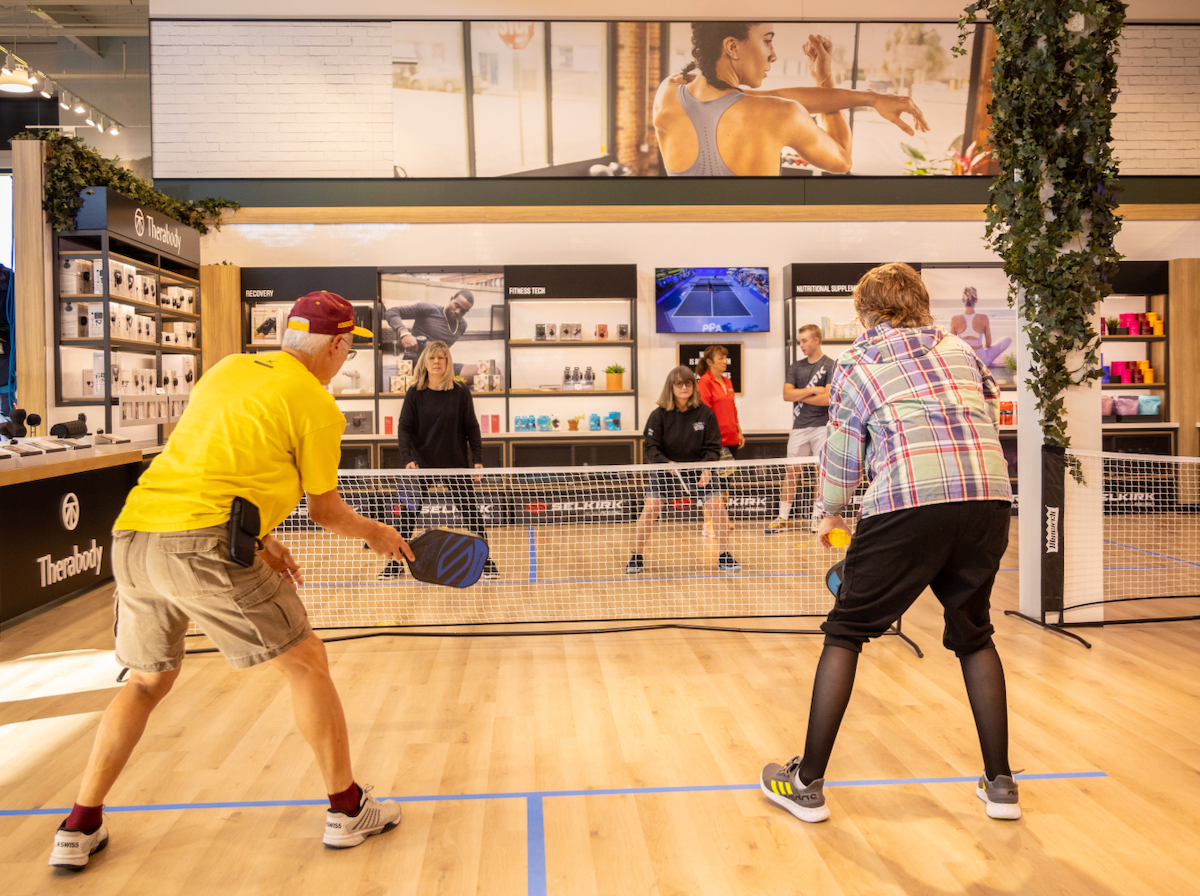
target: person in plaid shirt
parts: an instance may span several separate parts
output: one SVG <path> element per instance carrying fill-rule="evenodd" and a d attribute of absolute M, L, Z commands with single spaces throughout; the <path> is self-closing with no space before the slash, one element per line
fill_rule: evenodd
<path fill-rule="evenodd" d="M 766 796 L 804 821 L 817 822 L 829 817 L 822 790 L 825 771 L 849 699 L 862 646 L 891 627 L 928 586 L 945 608 L 944 645 L 959 657 L 982 749 L 985 770 L 976 791 L 991 818 L 1020 818 L 1017 786 L 1009 766 L 1007 704 L 1003 667 L 991 637 L 990 594 L 1009 536 L 1012 493 L 997 428 L 999 389 L 991 373 L 965 341 L 932 324 L 928 293 L 915 269 L 903 264 L 886 264 L 867 273 L 854 290 L 855 308 L 867 330 L 841 357 L 831 380 L 828 438 L 821 455 L 821 492 L 825 515 L 817 532 L 825 547 L 834 528 L 847 529 L 841 515 L 864 478 L 868 482 L 857 530 L 847 550 L 839 593 L 822 629 L 826 639 L 815 677 L 804 754 L 785 765 L 767 764 L 759 782 Z"/>

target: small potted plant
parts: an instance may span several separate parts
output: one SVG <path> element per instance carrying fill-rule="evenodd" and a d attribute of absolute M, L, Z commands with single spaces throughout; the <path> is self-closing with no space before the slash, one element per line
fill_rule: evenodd
<path fill-rule="evenodd" d="M 1119 327 L 1119 319 L 1116 317 L 1111 317 L 1107 319 L 1107 334 L 1111 336 L 1116 335 L 1128 335 L 1128 328 Z"/>
<path fill-rule="evenodd" d="M 570 431 L 577 431 L 579 423 L 586 417 L 582 414 L 568 419 L 568 426 Z"/>
<path fill-rule="evenodd" d="M 606 378 L 606 389 L 609 391 L 621 391 L 624 386 L 624 381 L 623 376 L 625 372 L 625 368 L 619 364 L 613 364 L 605 368 Z"/>

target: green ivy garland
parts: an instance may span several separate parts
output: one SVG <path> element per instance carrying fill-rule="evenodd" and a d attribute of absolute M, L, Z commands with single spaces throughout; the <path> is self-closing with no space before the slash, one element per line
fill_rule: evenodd
<path fill-rule="evenodd" d="M 959 52 L 979 13 L 985 13 L 997 33 L 997 54 L 992 70 L 991 149 L 1000 166 L 987 210 L 986 241 L 1001 256 L 1010 284 L 1009 305 L 1019 304 L 1032 359 L 1026 383 L 1035 396 L 1046 446 L 1069 447 L 1064 410 L 1064 391 L 1100 377 L 1099 335 L 1090 322 L 1097 305 L 1110 293 L 1120 257 L 1113 245 L 1122 219 L 1116 214 L 1118 165 L 1111 152 L 1112 106 L 1117 94 L 1115 48 L 1125 20 L 1126 4 L 1117 0 L 977 0 L 967 6 L 959 22 Z M 1082 362 L 1072 367 L 1074 353 L 1082 353 Z"/>
<path fill-rule="evenodd" d="M 158 211 L 202 233 L 208 233 L 209 225 L 220 230 L 222 209 L 239 209 L 241 204 L 220 198 L 207 198 L 194 201 L 180 200 L 156 190 L 147 182 L 102 156 L 80 138 L 66 136 L 55 130 L 46 135 L 22 134 L 13 139 L 40 139 L 46 143 L 45 193 L 43 206 L 53 230 L 60 232 L 76 230 L 76 217 L 83 203 L 83 194 L 90 187 L 101 186 L 109 188 L 148 208 Z"/>

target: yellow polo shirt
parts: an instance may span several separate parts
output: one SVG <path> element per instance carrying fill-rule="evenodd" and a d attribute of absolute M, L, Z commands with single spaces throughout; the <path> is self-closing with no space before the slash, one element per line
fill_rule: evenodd
<path fill-rule="evenodd" d="M 289 516 L 305 491 L 318 495 L 335 489 L 345 419 L 332 396 L 300 362 L 284 352 L 230 355 L 219 362 L 196 383 L 184 414 L 160 455 L 153 461 L 129 495 L 113 529 L 161 532 L 181 531 L 226 524 L 234 497 L 241 496 L 259 507 L 263 535 Z"/>

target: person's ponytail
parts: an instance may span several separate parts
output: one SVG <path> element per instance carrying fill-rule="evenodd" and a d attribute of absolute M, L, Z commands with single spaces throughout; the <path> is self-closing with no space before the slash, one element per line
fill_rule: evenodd
<path fill-rule="evenodd" d="M 724 53 L 723 42 L 728 36 L 740 41 L 747 40 L 752 22 L 692 22 L 692 61 L 681 71 L 684 76 L 697 68 L 710 85 L 718 89 L 734 90 L 738 86 L 729 84 L 717 76 L 717 65 Z"/>

